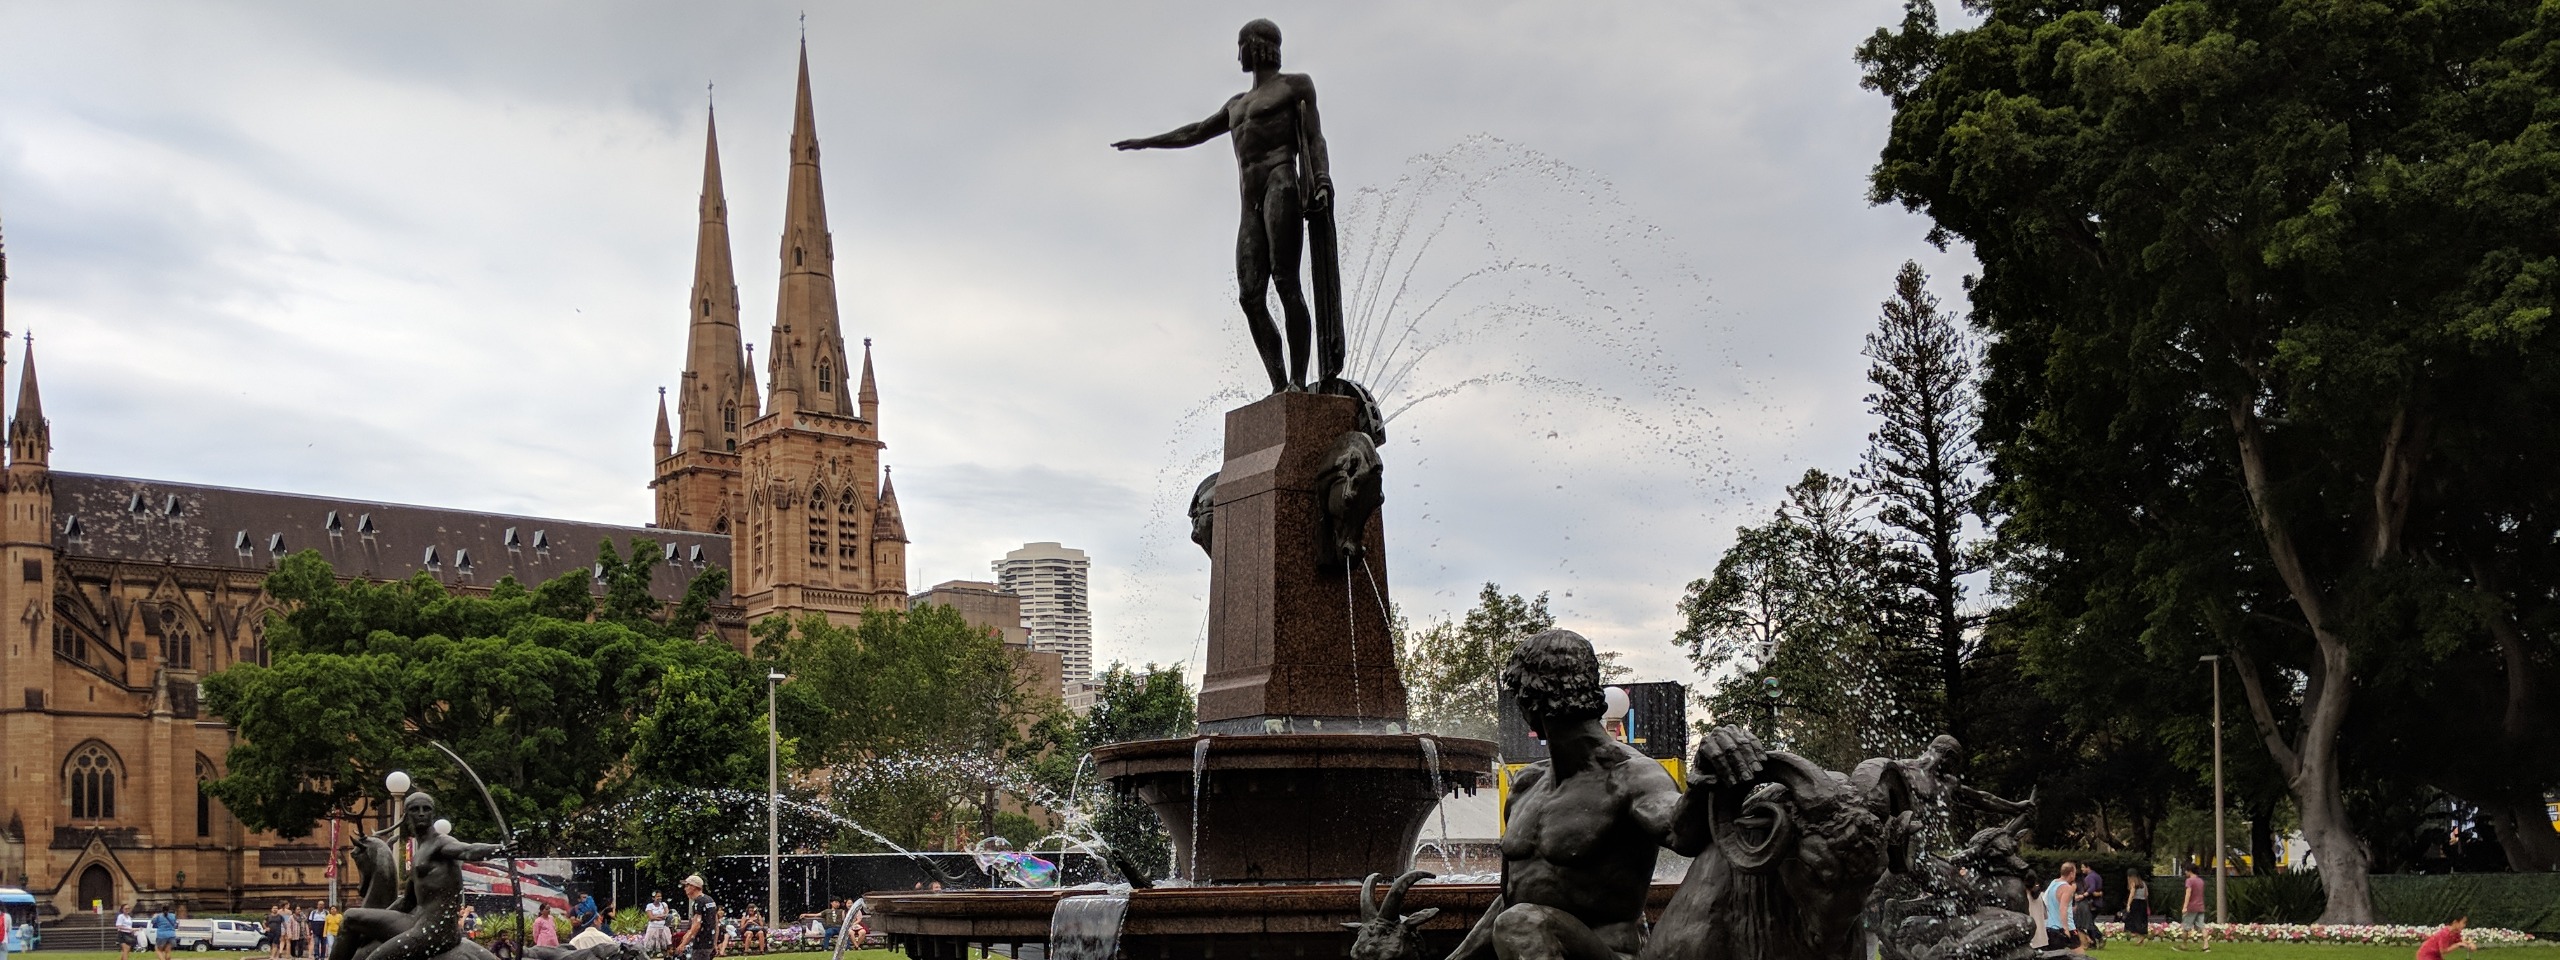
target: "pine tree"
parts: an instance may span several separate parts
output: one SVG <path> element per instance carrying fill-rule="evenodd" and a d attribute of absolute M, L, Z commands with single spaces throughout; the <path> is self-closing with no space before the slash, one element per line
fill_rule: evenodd
<path fill-rule="evenodd" d="M 1963 673 L 1974 647 L 1968 637 L 1974 619 L 1963 612 L 1964 578 L 1984 569 L 1979 553 L 1968 540 L 1968 521 L 1981 501 L 1983 456 L 1972 440 L 1976 422 L 1975 344 L 1927 288 L 1927 276 L 1916 262 L 1906 262 L 1897 274 L 1893 296 L 1883 303 L 1878 328 L 1868 335 L 1863 353 L 1872 361 L 1866 377 L 1876 389 L 1864 399 L 1878 422 L 1854 477 L 1876 501 L 1875 520 L 1887 531 L 1889 587 L 1912 593 L 1927 613 L 1909 623 L 1908 636 L 1893 638 L 1925 652 L 1936 672 L 1943 724 L 1963 740 L 1969 713 Z"/>

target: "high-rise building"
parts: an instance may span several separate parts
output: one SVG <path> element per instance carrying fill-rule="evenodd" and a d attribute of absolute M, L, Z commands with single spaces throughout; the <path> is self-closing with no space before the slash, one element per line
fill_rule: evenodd
<path fill-rule="evenodd" d="M 1089 601 L 1089 559 L 1083 551 L 1054 542 L 1035 542 L 1013 551 L 992 564 L 998 586 L 1021 598 L 1022 614 L 1034 650 L 1053 652 L 1061 656 L 1063 682 L 1071 688 L 1091 678 L 1093 674 L 1091 620 Z"/>

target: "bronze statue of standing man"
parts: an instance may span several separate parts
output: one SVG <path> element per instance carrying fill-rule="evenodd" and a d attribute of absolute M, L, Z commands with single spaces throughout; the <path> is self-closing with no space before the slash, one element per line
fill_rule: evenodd
<path fill-rule="evenodd" d="M 1345 352 L 1329 166 L 1313 84 L 1306 75 L 1281 73 L 1280 30 L 1269 20 L 1257 19 L 1243 26 L 1238 37 L 1240 65 L 1254 76 L 1250 90 L 1235 96 L 1211 117 L 1156 136 L 1113 143 L 1120 150 L 1194 147 L 1223 133 L 1230 134 L 1239 166 L 1242 218 L 1236 247 L 1241 306 L 1275 392 L 1307 389 L 1311 326 L 1321 386 L 1332 393 L 1343 369 Z M 1311 249 L 1315 299 L 1313 312 L 1299 282 L 1302 220 L 1306 225 L 1306 245 Z M 1281 331 L 1266 305 L 1266 293 L 1275 283 L 1287 325 L 1288 363 L 1283 368 Z"/>

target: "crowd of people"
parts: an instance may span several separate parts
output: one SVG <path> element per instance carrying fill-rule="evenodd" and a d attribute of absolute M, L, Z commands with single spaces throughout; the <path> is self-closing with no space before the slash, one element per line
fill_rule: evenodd
<path fill-rule="evenodd" d="M 2082 953 L 2105 946 L 2105 936 L 2098 926 L 2098 916 L 2110 901 L 2101 871 L 2067 860 L 2030 901 L 2029 912 L 2037 928 L 2032 946 L 2047 953 Z M 2121 900 L 2116 901 L 2125 936 L 2137 943 L 2147 942 L 2152 922 L 2152 896 L 2148 879 L 2141 870 L 2128 869 Z M 2185 868 L 2179 907 L 2180 925 L 2187 931 L 2204 934 L 2206 914 L 2205 887 L 2201 869 L 2191 865 Z M 2211 941 L 2206 936 L 2200 949 L 2210 953 Z"/>
<path fill-rule="evenodd" d="M 841 940 L 857 948 L 868 936 L 863 899 L 831 899 L 825 909 L 799 915 L 797 924 L 783 930 L 771 929 L 762 911 L 751 905 L 731 916 L 704 892 L 704 880 L 698 874 L 684 879 L 685 900 L 671 905 L 663 894 L 653 894 L 642 910 L 645 920 L 640 946 L 648 956 L 704 960 L 736 954 L 768 952 L 781 946 L 783 936 L 831 945 Z M 344 915 L 339 908 L 279 901 L 267 909 L 261 928 L 267 960 L 322 960 L 334 948 Z M 522 956 L 522 947 L 586 947 L 611 938 L 611 915 L 599 909 L 592 895 L 583 893 L 565 914 L 569 934 L 564 942 L 561 910 L 546 903 L 538 908 L 521 945 L 511 942 L 493 945 L 504 956 Z M 169 960 L 185 908 L 165 905 L 147 918 L 136 918 L 129 907 L 119 907 L 114 923 L 120 947 L 119 960 L 132 960 L 135 949 L 156 952 L 158 960 Z M 466 937 L 481 933 L 482 921 L 474 906 L 464 904 L 457 921 Z"/>

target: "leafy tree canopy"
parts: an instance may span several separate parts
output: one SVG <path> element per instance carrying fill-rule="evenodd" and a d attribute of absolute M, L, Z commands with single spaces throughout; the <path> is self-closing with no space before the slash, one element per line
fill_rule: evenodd
<path fill-rule="evenodd" d="M 429 575 L 389 583 L 342 582 L 317 551 L 303 551 L 282 560 L 265 587 L 283 606 L 267 631 L 268 664 L 241 663 L 205 679 L 207 705 L 240 731 L 223 776 L 205 788 L 247 826 L 300 837 L 333 812 L 378 814 L 384 773 L 404 769 L 466 835 L 495 835 L 477 792 L 428 741 L 447 743 L 480 774 L 526 850 L 571 843 L 580 814 L 656 786 L 725 786 L 762 780 L 761 705 L 741 711 L 755 685 L 747 660 L 726 644 L 700 642 L 647 618 L 647 607 L 628 598 L 644 591 L 657 555 L 654 543 L 635 537 L 628 560 L 607 543 L 606 613 L 622 619 L 594 621 L 589 572 L 573 571 L 529 591 L 507 578 L 484 597 L 453 593 Z M 726 590 L 722 573 L 710 570 L 695 580 L 693 594 L 717 596 Z"/>
<path fill-rule="evenodd" d="M 1925 0 L 1859 50 L 1868 85 L 1893 103 L 1893 129 L 1873 177 L 1874 196 L 1931 216 L 1939 239 L 1970 243 L 1984 270 L 1972 287 L 1973 321 L 1986 338 L 1982 444 L 1990 452 L 2004 574 L 2016 589 L 2023 656 L 2050 686 L 2103 683 L 2087 645 L 2139 651 L 2146 667 L 2195 674 L 2198 654 L 2227 655 L 2248 729 L 2288 786 L 2325 881 L 2328 922 L 2372 917 L 2349 783 L 2371 775 L 2418 778 L 2509 808 L 2560 781 L 2551 738 L 2530 735 L 2554 710 L 2543 691 L 2559 653 L 2551 593 L 2560 536 L 2560 432 L 2547 411 L 2560 396 L 2551 312 L 2559 273 L 2560 7 L 2479 0 L 2353 4 L 2239 0 L 1994 0 L 1973 5 L 1979 25 L 1942 31 Z"/>

